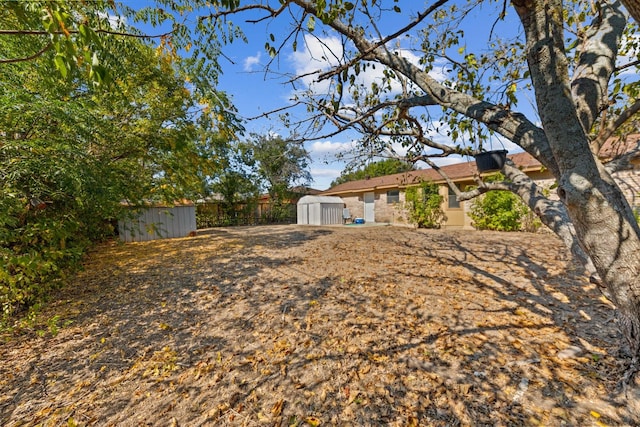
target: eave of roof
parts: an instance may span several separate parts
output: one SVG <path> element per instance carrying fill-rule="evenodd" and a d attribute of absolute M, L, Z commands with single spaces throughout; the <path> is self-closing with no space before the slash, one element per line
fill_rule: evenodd
<path fill-rule="evenodd" d="M 437 183 L 444 183 L 445 181 L 435 169 L 422 169 L 403 173 L 343 183 L 322 192 L 321 195 L 332 195 L 359 192 L 365 192 L 389 188 L 402 188 L 417 184 L 422 181 L 427 180 Z M 622 141 L 619 137 L 612 137 L 607 140 L 600 149 L 598 155 L 605 162 L 637 148 L 640 143 L 640 133 L 627 135 Z M 471 161 L 443 166 L 440 169 L 455 182 L 471 181 L 477 173 L 475 162 Z M 507 156 L 524 172 L 534 172 L 543 170 L 540 162 L 528 153 L 524 152 Z"/>
<path fill-rule="evenodd" d="M 321 193 L 323 195 L 344 194 L 358 192 L 364 192 L 394 188 L 403 188 L 418 184 L 423 181 L 431 181 L 437 183 L 444 183 L 445 181 L 439 173 L 434 169 L 429 168 L 390 175 L 343 183 L 333 187 Z M 470 161 L 443 166 L 440 169 L 451 179 L 455 182 L 471 181 L 477 173 L 475 162 Z M 541 170 L 542 165 L 528 153 L 518 153 L 508 157 L 525 172 L 529 172 Z"/>

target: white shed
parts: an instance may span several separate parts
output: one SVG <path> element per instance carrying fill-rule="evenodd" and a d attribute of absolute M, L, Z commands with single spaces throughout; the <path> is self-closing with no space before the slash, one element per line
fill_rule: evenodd
<path fill-rule="evenodd" d="M 344 202 L 340 197 L 334 196 L 322 196 L 308 195 L 301 198 L 297 204 L 297 224 L 310 225 L 318 225 L 343 224 L 343 209 L 345 206 Z"/>
<path fill-rule="evenodd" d="M 192 203 L 173 206 L 159 206 L 155 205 L 141 208 L 133 212 L 134 216 L 118 221 L 118 230 L 120 239 L 126 242 L 139 242 L 165 238 L 186 237 L 191 233 L 196 231 L 196 224 L 195 207 Z"/>

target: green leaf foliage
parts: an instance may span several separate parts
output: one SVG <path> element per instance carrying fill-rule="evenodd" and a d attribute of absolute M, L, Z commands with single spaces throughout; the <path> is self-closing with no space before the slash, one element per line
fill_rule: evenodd
<path fill-rule="evenodd" d="M 78 266 L 85 250 L 97 241 L 114 235 L 114 223 L 128 212 L 121 202 L 172 201 L 185 197 L 196 198 L 206 190 L 206 184 L 222 170 L 229 140 L 234 137 L 233 119 L 220 103 L 210 102 L 193 82 L 188 86 L 182 62 L 162 46 L 155 48 L 136 38 L 112 36 L 101 44 L 110 48 L 109 55 L 118 56 L 118 66 L 110 69 L 109 84 L 95 85 L 92 77 L 71 67 L 66 68 L 68 75 L 50 66 L 51 61 L 68 58 L 51 49 L 30 61 L 18 61 L 0 65 L 0 327 L 9 325 L 19 315 L 36 306 Z M 32 38 L 0 37 L 0 49 L 10 57 L 19 57 L 25 49 L 39 49 L 39 39 Z M 3 24 L 15 23 L 17 19 L 2 12 L 0 19 Z M 38 10 L 24 8 L 25 22 Z M 218 99 L 224 100 L 224 94 L 216 93 Z"/>
<path fill-rule="evenodd" d="M 473 222 L 472 224 L 476 229 L 483 230 L 508 231 L 534 231 L 541 226 L 539 220 L 533 220 L 534 217 L 530 210 L 519 197 L 512 193 L 507 191 L 490 191 L 475 199 L 472 204 L 469 214 Z M 505 177 L 498 173 L 492 180 L 503 180 Z"/>
<path fill-rule="evenodd" d="M 442 206 L 444 198 L 439 192 L 439 185 L 432 182 L 424 181 L 419 186 L 406 188 L 406 207 L 409 214 L 409 221 L 414 224 L 419 228 L 439 228 L 446 219 Z"/>
<path fill-rule="evenodd" d="M 240 144 L 244 163 L 250 170 L 262 189 L 268 192 L 270 199 L 269 207 L 272 220 L 278 223 L 280 219 L 284 220 L 290 217 L 291 213 L 289 200 L 293 197 L 294 186 L 305 186 L 310 182 L 311 176 L 309 170 L 310 156 L 303 144 L 291 139 L 287 139 L 277 135 L 269 134 L 265 135 L 251 134 L 248 139 Z"/>
<path fill-rule="evenodd" d="M 236 225 L 246 222 L 246 218 L 254 215 L 258 201 L 259 193 L 259 189 L 254 178 L 240 167 L 226 169 L 211 187 L 212 191 L 219 199 L 198 207 L 196 220 L 202 224 L 198 226 L 206 227 Z"/>

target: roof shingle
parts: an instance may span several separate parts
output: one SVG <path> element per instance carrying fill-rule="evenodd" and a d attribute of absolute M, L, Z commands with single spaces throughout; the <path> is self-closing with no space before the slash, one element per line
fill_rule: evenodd
<path fill-rule="evenodd" d="M 436 169 L 428 168 L 384 176 L 348 182 L 337 185 L 323 192 L 323 195 L 341 194 L 354 192 L 371 191 L 378 189 L 404 187 L 418 184 L 423 181 L 444 182 L 444 180 Z M 471 180 L 478 172 L 474 161 L 460 163 L 443 166 L 440 169 L 450 178 L 455 181 Z M 528 170 L 537 169 L 541 167 L 540 163 L 528 153 L 519 153 L 508 156 L 517 166 L 524 170 Z"/>

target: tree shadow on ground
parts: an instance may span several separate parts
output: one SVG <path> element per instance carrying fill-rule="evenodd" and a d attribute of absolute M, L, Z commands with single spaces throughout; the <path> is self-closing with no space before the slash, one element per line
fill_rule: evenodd
<path fill-rule="evenodd" d="M 491 425 L 631 423 L 633 415 L 605 400 L 615 359 L 608 354 L 616 327 L 609 322 L 610 311 L 581 277 L 572 274 L 559 244 L 537 236 L 517 236 L 489 233 L 475 239 L 456 233 L 426 233 L 404 229 L 324 229 L 309 227 L 243 227 L 235 229 L 218 229 L 194 238 L 106 247 L 95 253 L 72 287 L 62 292 L 51 311 L 75 322 L 55 337 L 18 339 L 0 347 L 5 363 L 0 374 L 15 373 L 1 384 L 0 419 L 9 426 L 26 419 L 49 423 L 74 421 L 104 425 L 170 424 L 189 425 L 314 425 L 318 422 L 336 425 Z M 562 351 L 580 346 L 580 352 L 563 358 Z"/>

